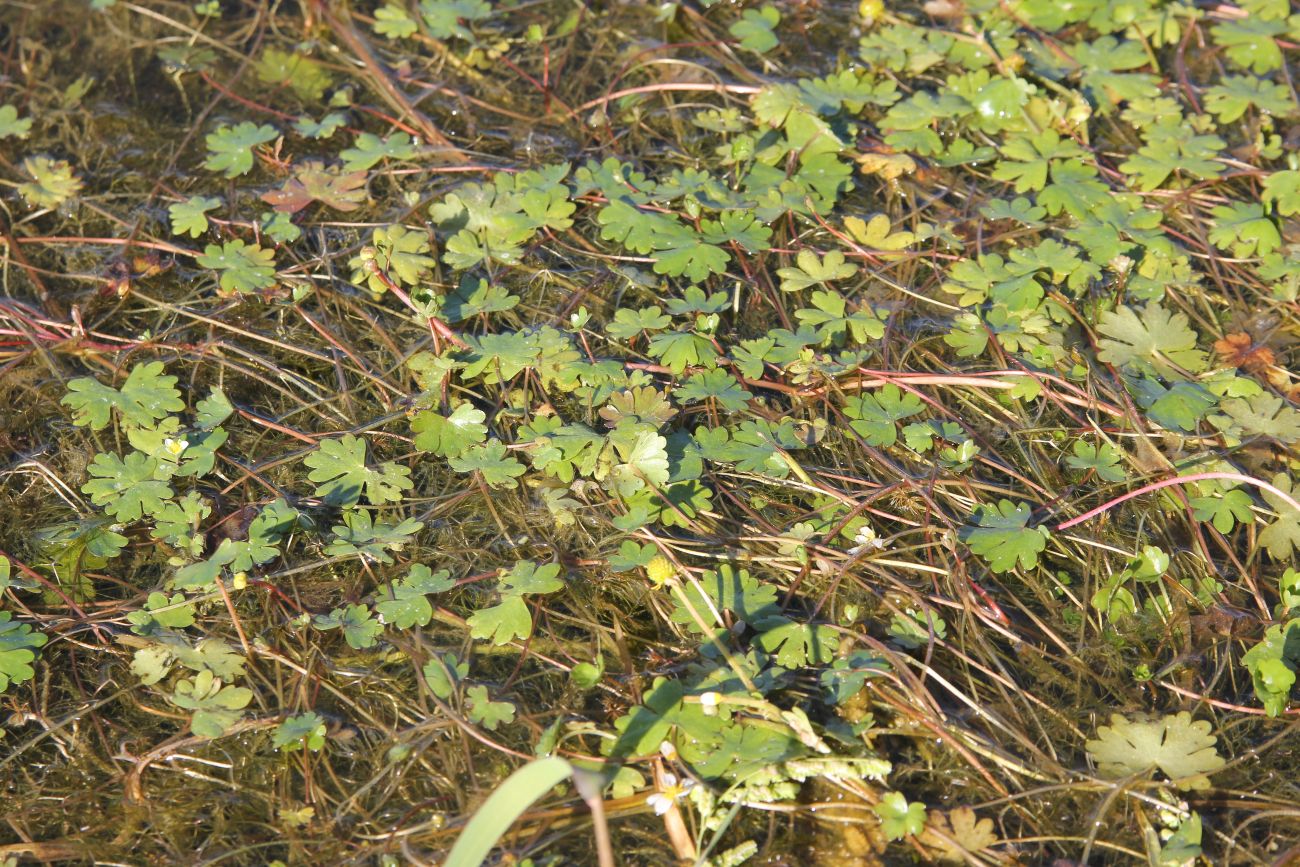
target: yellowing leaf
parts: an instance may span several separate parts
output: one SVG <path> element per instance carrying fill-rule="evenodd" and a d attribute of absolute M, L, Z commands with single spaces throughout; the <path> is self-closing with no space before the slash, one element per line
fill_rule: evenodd
<path fill-rule="evenodd" d="M 19 118 L 17 108 L 11 104 L 0 105 L 0 138 L 13 137 L 25 140 L 28 136 L 32 123 L 30 118 Z"/>
<path fill-rule="evenodd" d="M 888 181 L 892 181 L 906 174 L 913 174 L 917 168 L 916 161 L 906 154 L 890 154 L 875 152 L 868 152 L 859 155 L 855 158 L 862 173 L 878 175 Z"/>
<path fill-rule="evenodd" d="M 965 863 L 970 855 L 979 853 L 998 842 L 993 820 L 988 818 L 980 819 L 972 808 L 962 805 L 947 813 L 935 812 L 930 814 L 927 827 L 921 838 L 923 842 L 939 850 L 939 858 L 946 862 Z"/>
<path fill-rule="evenodd" d="M 1293 551 L 1300 548 L 1300 513 L 1282 498 L 1267 490 L 1261 490 L 1262 496 L 1277 513 L 1277 519 L 1262 530 L 1258 538 L 1259 545 L 1265 548 L 1275 560 L 1284 560 L 1290 557 Z M 1293 487 L 1291 479 L 1286 473 L 1277 473 L 1271 482 L 1277 489 L 1293 495 Z"/>
<path fill-rule="evenodd" d="M 1098 341 L 1099 350 L 1098 357 L 1103 361 L 1120 366 L 1131 365 L 1142 371 L 1177 376 L 1177 368 L 1192 373 L 1202 372 L 1207 366 L 1207 355 L 1196 347 L 1197 335 L 1189 326 L 1187 317 L 1181 312 L 1171 312 L 1153 301 L 1140 312 L 1131 307 L 1123 306 L 1102 315 L 1097 331 L 1106 336 Z"/>
<path fill-rule="evenodd" d="M 781 289 L 788 292 L 797 291 L 818 285 L 851 277 L 859 271 L 857 265 L 845 262 L 844 254 L 837 250 L 830 251 L 820 258 L 814 250 L 801 250 L 796 258 L 797 266 L 778 269 L 777 273 L 781 280 Z"/>
<path fill-rule="evenodd" d="M 1098 764 L 1100 772 L 1107 777 L 1118 778 L 1140 773 L 1154 767 L 1160 770 L 1181 788 L 1204 789 L 1210 786 L 1206 776 L 1226 764 L 1215 748 L 1217 738 L 1211 732 L 1211 722 L 1203 720 L 1193 722 L 1190 713 L 1184 711 L 1152 721 L 1130 720 L 1119 714 L 1112 714 L 1109 726 L 1099 726 L 1096 739 L 1087 741 L 1086 750 Z"/>
<path fill-rule="evenodd" d="M 916 240 L 915 234 L 909 231 L 891 232 L 891 223 L 888 217 L 878 213 L 867 222 L 857 217 L 845 217 L 844 224 L 850 235 L 861 245 L 875 250 L 894 251 L 903 250 L 914 244 Z"/>
<path fill-rule="evenodd" d="M 21 167 L 23 173 L 29 180 L 18 185 L 18 190 L 22 196 L 35 206 L 45 208 L 55 208 L 68 199 L 77 195 L 82 189 L 82 181 L 74 176 L 71 165 L 65 160 L 54 160 L 44 156 L 33 156 L 24 160 Z"/>

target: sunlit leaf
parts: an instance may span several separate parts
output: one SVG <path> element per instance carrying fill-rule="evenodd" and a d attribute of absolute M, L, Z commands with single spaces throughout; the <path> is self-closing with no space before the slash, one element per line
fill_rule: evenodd
<path fill-rule="evenodd" d="M 274 140 L 279 134 L 275 128 L 267 124 L 259 125 L 246 121 L 232 127 L 223 125 L 205 138 L 209 155 L 204 164 L 210 170 L 224 173 L 225 178 L 233 178 L 245 174 L 252 169 L 254 160 L 253 148 Z"/>

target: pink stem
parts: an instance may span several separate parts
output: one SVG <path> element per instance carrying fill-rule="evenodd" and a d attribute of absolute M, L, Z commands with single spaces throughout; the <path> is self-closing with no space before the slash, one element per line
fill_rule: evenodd
<path fill-rule="evenodd" d="M 1272 493 L 1296 511 L 1300 513 L 1300 503 L 1289 494 L 1271 484 L 1242 474 L 1225 472 L 1208 472 L 1177 477 L 1155 482 L 1111 500 L 1075 518 L 1057 525 L 1056 531 L 1063 531 L 1088 520 L 1126 501 L 1157 490 L 1176 485 L 1214 479 L 1229 480 L 1251 485 Z"/>

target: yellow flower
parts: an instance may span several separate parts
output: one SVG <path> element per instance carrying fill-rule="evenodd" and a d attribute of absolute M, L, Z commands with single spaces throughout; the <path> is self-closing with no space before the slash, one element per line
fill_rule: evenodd
<path fill-rule="evenodd" d="M 655 586 L 661 586 L 675 574 L 675 567 L 667 558 L 661 555 L 656 555 L 645 567 L 647 576 Z"/>

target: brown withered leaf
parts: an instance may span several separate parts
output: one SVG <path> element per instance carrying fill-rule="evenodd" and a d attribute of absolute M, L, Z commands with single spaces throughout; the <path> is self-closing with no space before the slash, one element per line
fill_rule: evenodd
<path fill-rule="evenodd" d="M 994 823 L 990 818 L 978 819 L 974 810 L 967 806 L 960 806 L 946 814 L 937 812 L 931 814 L 929 833 L 923 834 L 921 841 L 939 850 L 939 860 L 949 862 L 962 862 L 971 854 L 979 853 L 998 842 L 998 837 L 994 830 Z"/>
<path fill-rule="evenodd" d="M 120 260 L 115 260 L 106 267 L 103 273 L 104 285 L 101 290 L 102 294 L 124 297 L 130 293 L 131 287 L 132 273 L 126 263 Z"/>
<path fill-rule="evenodd" d="M 1215 341 L 1214 350 L 1221 360 L 1234 367 L 1256 374 L 1272 366 L 1275 362 L 1274 352 L 1267 346 L 1256 344 L 1246 332 L 1229 333 L 1222 339 Z"/>
<path fill-rule="evenodd" d="M 878 152 L 866 152 L 858 155 L 855 159 L 859 166 L 862 173 L 879 175 L 886 180 L 895 180 L 903 175 L 912 173 L 917 170 L 917 163 L 909 156 L 905 154 Z"/>
<path fill-rule="evenodd" d="M 288 179 L 281 189 L 267 192 L 261 198 L 276 210 L 293 214 L 316 201 L 342 212 L 355 210 L 366 198 L 367 173 L 363 171 L 345 173 L 338 167 L 327 167 L 316 161 L 309 161 L 302 164 L 294 176 Z"/>
<path fill-rule="evenodd" d="M 965 7 L 963 3 L 950 0 L 929 0 L 923 6 L 924 11 L 933 18 L 955 20 L 962 18 L 965 13 Z"/>

